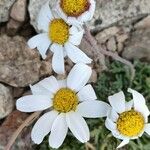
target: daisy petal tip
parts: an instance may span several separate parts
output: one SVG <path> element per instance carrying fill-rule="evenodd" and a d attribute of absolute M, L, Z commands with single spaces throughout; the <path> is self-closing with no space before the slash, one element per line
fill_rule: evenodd
<path fill-rule="evenodd" d="M 34 143 L 38 145 L 42 143 L 43 139 L 38 138 L 40 137 L 35 137 L 32 135 L 32 131 L 31 134 L 31 138 Z"/>
<path fill-rule="evenodd" d="M 129 139 L 124 139 L 126 140 L 123 140 L 117 148 L 118 149 L 124 146 L 129 143 Z"/>

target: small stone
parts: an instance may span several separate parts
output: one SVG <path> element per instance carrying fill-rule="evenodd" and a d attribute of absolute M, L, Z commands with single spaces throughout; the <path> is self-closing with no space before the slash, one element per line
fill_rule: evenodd
<path fill-rule="evenodd" d="M 90 79 L 89 82 L 90 83 L 96 83 L 97 81 L 97 72 L 94 70 L 92 70 L 92 74 Z"/>
<path fill-rule="evenodd" d="M 108 40 L 107 45 L 107 49 L 111 51 L 116 51 L 117 50 L 116 41 L 115 37 L 112 37 Z"/>
<path fill-rule="evenodd" d="M 117 50 L 118 52 L 122 52 L 122 51 L 124 47 L 123 43 L 118 43 L 117 46 Z"/>
<path fill-rule="evenodd" d="M 11 113 L 14 107 L 14 103 L 15 103 L 13 100 L 12 91 L 11 89 L 7 87 L 2 84 L 0 84 L 0 119 L 2 119 Z"/>
<path fill-rule="evenodd" d="M 62 75 L 58 74 L 57 76 L 57 80 L 63 80 L 67 78 L 67 74 Z"/>
<path fill-rule="evenodd" d="M 11 7 L 15 1 L 16 0 L 0 0 L 0 23 L 3 22 L 4 22 L 8 21 L 9 17 L 9 12 Z"/>
<path fill-rule="evenodd" d="M 117 35 L 116 39 L 117 37 L 117 42 L 122 43 L 124 43 L 129 37 L 130 36 L 126 33 L 118 35 Z"/>
<path fill-rule="evenodd" d="M 82 51 L 88 55 L 88 57 L 93 58 L 94 56 L 93 49 L 89 42 L 84 38 L 83 37 L 81 43 L 79 47 Z"/>
<path fill-rule="evenodd" d="M 100 32 L 96 35 L 96 40 L 97 38 L 98 43 L 104 43 L 113 36 L 115 36 L 120 30 L 120 28 L 115 26 L 108 28 Z"/>
<path fill-rule="evenodd" d="M 7 24 L 7 34 L 13 36 L 14 36 L 21 26 L 23 24 L 19 22 L 12 19 L 11 18 Z"/>
<path fill-rule="evenodd" d="M 26 10 L 27 0 L 17 0 L 12 7 L 10 15 L 13 19 L 19 22 L 24 22 L 25 20 L 26 14 Z"/>
<path fill-rule="evenodd" d="M 40 69 L 40 76 L 48 76 L 52 74 L 53 69 L 52 68 L 52 63 L 51 65 L 50 61 L 42 61 Z"/>
<path fill-rule="evenodd" d="M 141 60 L 150 62 L 150 29 L 149 28 L 138 30 L 134 32 L 133 33 L 131 37 L 131 39 L 126 42 L 124 50 L 122 54 L 123 57 L 130 60 L 135 59 L 139 59 Z"/>
<path fill-rule="evenodd" d="M 17 98 L 21 97 L 24 91 L 24 88 L 13 88 L 13 98 Z"/>
<path fill-rule="evenodd" d="M 39 55 L 36 50 L 31 50 L 27 45 L 25 39 L 19 36 L 12 37 L 12 38 L 5 35 L 1 35 L 3 36 L 0 36 L 0 74 L 0 81 L 15 87 L 24 87 L 35 82 L 39 81 L 40 77 L 40 71 L 41 63 Z"/>
<path fill-rule="evenodd" d="M 135 27 L 134 25 L 135 29 L 140 29 L 144 28 L 142 29 L 146 28 L 150 28 L 150 16 L 148 16 L 142 20 L 136 24 L 135 23 Z"/>

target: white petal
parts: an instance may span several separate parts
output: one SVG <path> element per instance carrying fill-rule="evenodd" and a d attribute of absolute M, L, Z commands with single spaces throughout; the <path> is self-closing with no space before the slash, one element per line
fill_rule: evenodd
<path fill-rule="evenodd" d="M 105 121 L 105 125 L 107 129 L 113 132 L 114 131 L 115 131 L 117 127 L 116 126 L 116 125 L 112 120 L 107 117 L 107 119 Z"/>
<path fill-rule="evenodd" d="M 22 97 L 17 100 L 16 105 L 17 109 L 23 112 L 31 112 L 44 110 L 51 107 L 52 106 L 52 102 L 49 96 L 39 95 L 29 95 L 31 96 L 26 96 Z"/>
<path fill-rule="evenodd" d="M 125 111 L 125 97 L 123 92 L 122 91 L 120 92 L 108 97 L 110 103 L 113 108 L 116 112 L 121 113 Z"/>
<path fill-rule="evenodd" d="M 42 6 L 38 16 L 37 22 L 38 24 L 38 29 L 41 30 L 48 32 L 49 24 L 50 22 L 53 18 L 53 16 L 49 6 L 49 0 L 47 3 Z"/>
<path fill-rule="evenodd" d="M 131 110 L 133 106 L 134 103 L 133 100 L 129 100 L 131 101 L 125 103 L 125 105 L 126 111 Z"/>
<path fill-rule="evenodd" d="M 63 80 L 58 80 L 59 88 L 66 88 L 67 86 L 67 80 L 65 79 Z"/>
<path fill-rule="evenodd" d="M 124 139 L 117 148 L 117 149 L 122 147 L 129 143 L 129 139 Z"/>
<path fill-rule="evenodd" d="M 85 86 L 78 92 L 77 96 L 78 95 L 80 101 L 84 101 L 95 100 L 97 99 L 97 97 L 93 88 L 90 84 L 89 84 Z"/>
<path fill-rule="evenodd" d="M 115 138 L 123 140 L 129 138 L 127 137 L 126 137 L 120 134 L 118 130 L 114 130 L 116 131 L 112 131 L 112 134 Z"/>
<path fill-rule="evenodd" d="M 90 6 L 89 10 L 85 12 L 80 16 L 78 18 L 79 21 L 82 22 L 86 22 L 92 19 L 95 11 L 95 1 L 94 0 L 90 0 Z"/>
<path fill-rule="evenodd" d="M 56 6 L 56 8 L 54 9 L 58 14 L 60 17 L 66 21 L 67 21 L 67 16 L 63 11 L 60 6 L 60 2 L 62 1 L 58 0 Z"/>
<path fill-rule="evenodd" d="M 92 62 L 92 60 L 81 50 L 79 48 L 68 42 L 69 43 L 64 44 L 66 45 L 64 46 L 68 56 L 74 63 L 83 63 L 88 64 Z"/>
<path fill-rule="evenodd" d="M 143 95 L 136 91 L 131 89 L 128 89 L 128 92 L 132 93 L 134 104 L 134 109 L 140 112 L 146 117 L 150 114 L 150 110 L 149 112 L 147 105 L 146 107 L 145 98 L 144 99 Z"/>
<path fill-rule="evenodd" d="M 119 117 L 119 116 L 115 110 L 113 109 L 112 108 L 108 114 L 108 117 L 114 122 L 116 122 Z"/>
<path fill-rule="evenodd" d="M 73 44 L 74 45 L 78 45 L 76 46 L 80 45 L 82 38 L 83 38 L 84 30 L 81 30 L 81 31 L 74 33 L 76 34 L 70 35 L 69 40 L 69 42 Z"/>
<path fill-rule="evenodd" d="M 30 48 L 33 49 L 37 47 L 37 48 L 39 51 L 43 59 L 47 58 L 46 57 L 46 52 L 49 47 L 51 43 L 48 37 L 47 33 L 41 33 L 43 34 L 39 34 L 31 38 L 28 42 L 29 43 L 27 43 Z"/>
<path fill-rule="evenodd" d="M 73 17 L 68 17 L 67 19 L 67 23 L 72 25 L 76 25 L 74 26 L 79 27 L 83 25 L 83 22 L 79 20 L 77 19 L 79 18 Z"/>
<path fill-rule="evenodd" d="M 59 115 L 55 120 L 52 126 L 51 131 L 49 138 L 49 145 L 53 148 L 59 148 L 62 144 L 67 134 L 68 130 L 67 122 L 66 121 L 66 117 L 64 113 L 63 113 Z"/>
<path fill-rule="evenodd" d="M 76 64 L 72 69 L 69 74 L 67 78 L 67 87 L 71 88 L 71 89 L 76 91 L 77 93 L 84 85 L 85 87 L 85 85 L 88 81 L 89 80 L 92 73 L 92 71 L 91 67 L 88 66 L 84 64 L 80 63 L 78 64 Z"/>
<path fill-rule="evenodd" d="M 35 124 L 33 128 L 31 133 L 31 137 L 34 142 L 34 143 L 39 144 L 43 141 L 44 137 L 50 132 L 52 125 L 58 114 L 59 113 L 55 111 L 51 111 L 51 112 L 46 113 L 38 119 L 38 120 Z"/>
<path fill-rule="evenodd" d="M 110 106 L 106 103 L 101 101 L 94 100 L 92 101 L 85 101 L 79 104 L 76 111 L 78 113 L 82 116 L 88 118 L 98 118 L 102 117 L 107 116 L 108 111 L 110 110 Z"/>
<path fill-rule="evenodd" d="M 43 80 L 39 82 L 39 85 L 43 86 L 45 88 L 50 91 L 50 92 L 55 93 L 58 91 L 59 87 L 58 83 L 55 77 L 53 76 L 49 76 L 51 77 L 46 78 Z"/>
<path fill-rule="evenodd" d="M 72 36 L 73 35 L 79 32 L 77 27 L 76 26 L 72 26 L 69 30 L 69 32 Z"/>
<path fill-rule="evenodd" d="M 85 121 L 79 114 L 72 112 L 70 112 L 66 114 L 66 120 L 69 128 L 74 135 L 80 142 L 84 143 L 88 141 L 90 137 L 89 129 L 86 122 Z"/>
<path fill-rule="evenodd" d="M 50 50 L 54 52 L 54 54 L 52 60 L 52 66 L 54 71 L 58 74 L 64 74 L 65 73 L 64 64 L 64 53 L 62 45 L 57 44 L 53 44 L 50 49 L 52 49 Z"/>
<path fill-rule="evenodd" d="M 91 20 L 91 15 L 89 11 L 84 12 L 81 16 L 78 17 L 78 21 L 81 22 L 86 22 L 90 20 Z"/>
<path fill-rule="evenodd" d="M 145 129 L 144 129 L 147 134 L 150 135 L 150 123 L 145 125 Z"/>
<path fill-rule="evenodd" d="M 51 99 L 53 96 L 53 94 L 45 88 L 41 86 L 37 83 L 38 84 L 32 85 L 34 86 L 30 85 L 30 89 L 31 89 L 33 95 L 48 95 Z"/>
<path fill-rule="evenodd" d="M 34 36 L 28 40 L 28 43 L 27 43 L 30 48 L 32 49 L 36 48 L 39 44 L 42 44 L 40 42 L 42 39 L 44 35 L 45 37 L 46 33 L 40 33 L 42 34 L 37 34 L 39 35 Z"/>

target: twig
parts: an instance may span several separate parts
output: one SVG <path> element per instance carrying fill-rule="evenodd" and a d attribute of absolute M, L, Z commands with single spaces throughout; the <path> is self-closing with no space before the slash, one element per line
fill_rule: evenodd
<path fill-rule="evenodd" d="M 84 25 L 86 36 L 91 45 L 99 55 L 103 54 L 103 55 L 111 57 L 116 60 L 119 61 L 124 64 L 130 67 L 131 73 L 131 80 L 133 80 L 135 75 L 135 70 L 133 64 L 129 61 L 121 57 L 117 54 L 110 51 L 108 51 L 104 49 L 98 45 L 96 40 L 91 34 L 90 30 L 87 25 Z"/>
<path fill-rule="evenodd" d="M 24 128 L 30 125 L 34 120 L 38 118 L 41 113 L 42 112 L 34 112 L 36 113 L 32 113 L 20 126 L 13 134 L 8 143 L 4 149 L 5 150 L 10 150 L 13 144 L 17 138 Z"/>
<path fill-rule="evenodd" d="M 98 51 L 93 50 L 94 57 L 99 61 L 100 65 L 102 68 L 102 70 L 106 70 L 107 68 L 105 62 L 105 57 L 102 53 L 98 53 L 100 52 Z M 92 39 L 89 39 L 89 36 L 87 36 L 87 32 L 84 37 L 86 41 L 87 41 L 94 50 L 93 45 L 90 40 Z M 91 34 L 91 33 L 90 32 L 90 34 Z"/>
<path fill-rule="evenodd" d="M 91 143 L 87 142 L 85 144 L 86 150 L 92 149 L 90 150 L 96 150 L 96 149 Z"/>

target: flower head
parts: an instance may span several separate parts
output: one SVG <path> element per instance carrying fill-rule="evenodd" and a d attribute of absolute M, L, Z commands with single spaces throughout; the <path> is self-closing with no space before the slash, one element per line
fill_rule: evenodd
<path fill-rule="evenodd" d="M 146 105 L 144 97 L 141 94 L 134 90 L 130 89 L 127 90 L 131 93 L 132 93 L 134 99 L 128 102 L 125 102 L 125 97 L 123 92 L 122 91 L 113 95 L 108 98 L 110 103 L 112 107 L 109 112 L 107 116 L 107 118 L 105 122 L 106 127 L 112 132 L 113 136 L 119 139 L 123 140 L 119 146 L 116 148 L 119 148 L 127 144 L 128 144 L 130 139 L 136 139 L 141 136 L 144 132 L 144 131 L 150 135 L 150 125 L 148 122 L 148 117 L 150 113 L 147 106 Z"/>
<path fill-rule="evenodd" d="M 108 104 L 98 100 L 94 91 L 94 90 L 90 84 L 86 85 L 91 75 L 92 69 L 88 66 L 80 63 L 75 65 L 65 80 L 58 80 L 53 76 L 48 77 L 36 84 L 31 87 L 33 95 L 25 96 L 18 99 L 16 105 L 18 110 L 25 112 L 31 112 L 44 110 L 50 108 L 51 110 L 40 117 L 34 126 L 32 130 L 31 137 L 35 143 L 40 144 L 43 140 L 46 135 L 50 133 L 49 140 L 49 145 L 54 148 L 58 148 L 63 142 L 67 134 L 68 128 L 69 128 L 76 138 L 83 143 L 88 141 L 90 137 L 89 133 L 89 129 L 83 117 L 92 118 L 97 118 L 106 116 L 108 111 L 111 108 Z"/>
<path fill-rule="evenodd" d="M 70 23 L 75 25 L 79 25 L 80 23 L 80 25 L 87 21 L 91 20 L 94 14 L 95 8 L 95 0 L 58 0 L 58 2 L 56 6 L 56 10 L 58 11 L 59 16 L 60 16 L 65 20 Z"/>
<path fill-rule="evenodd" d="M 91 63 L 92 60 L 81 50 L 77 47 L 80 43 L 83 36 L 84 31 L 81 27 L 77 27 L 73 25 L 68 24 L 68 23 L 59 17 L 57 15 L 55 12 L 52 13 L 49 6 L 49 0 L 41 9 L 39 13 L 38 20 L 38 29 L 43 31 L 43 33 L 37 35 L 31 38 L 28 42 L 28 44 L 31 49 L 36 48 L 38 49 L 40 53 L 44 60 L 46 57 L 46 53 L 49 48 L 53 53 L 52 64 L 52 66 L 54 71 L 59 74 L 64 74 L 65 70 L 64 63 L 64 57 L 67 56 L 75 63 L 83 63 L 87 64 Z"/>

